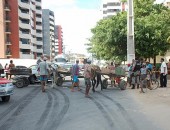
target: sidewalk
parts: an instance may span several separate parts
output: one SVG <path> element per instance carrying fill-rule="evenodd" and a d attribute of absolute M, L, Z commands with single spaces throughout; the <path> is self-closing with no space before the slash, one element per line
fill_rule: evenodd
<path fill-rule="evenodd" d="M 148 90 L 146 93 L 142 93 L 138 92 L 141 90 L 137 89 L 133 90 L 135 91 L 130 91 L 129 89 L 130 96 L 135 100 L 139 107 L 142 112 L 143 110 L 143 113 L 152 120 L 162 128 L 162 130 L 169 130 L 170 128 L 169 122 L 170 118 L 170 80 L 168 80 L 168 87 L 166 88 L 159 88 L 155 90 Z"/>

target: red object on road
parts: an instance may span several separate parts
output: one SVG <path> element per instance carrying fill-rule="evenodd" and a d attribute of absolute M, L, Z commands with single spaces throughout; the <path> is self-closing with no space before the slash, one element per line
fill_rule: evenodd
<path fill-rule="evenodd" d="M 4 84 L 11 83 L 11 81 L 6 79 L 7 78 L 0 78 L 0 84 Z"/>

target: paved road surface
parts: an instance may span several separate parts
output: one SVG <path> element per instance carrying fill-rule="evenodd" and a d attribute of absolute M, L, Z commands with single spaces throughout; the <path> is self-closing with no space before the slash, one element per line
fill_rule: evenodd
<path fill-rule="evenodd" d="M 58 87 L 53 88 L 49 87 L 48 88 L 45 94 L 40 91 L 40 85 L 35 85 L 20 89 L 16 88 L 15 93 L 11 98 L 10 103 L 4 103 L 0 102 L 0 130 L 81 130 L 146 130 L 169 130 L 170 112 L 170 101 L 169 103 L 170 94 L 169 88 L 165 89 L 160 89 L 153 91 L 149 91 L 145 94 L 140 94 L 138 91 L 140 90 L 132 90 L 128 89 L 124 91 L 122 91 L 116 88 L 110 88 L 101 92 L 99 87 L 96 93 L 90 92 L 90 98 L 84 98 L 84 86 L 82 81 L 82 91 L 70 92 L 69 87 L 72 85 L 69 83 L 64 83 L 64 88 Z"/>

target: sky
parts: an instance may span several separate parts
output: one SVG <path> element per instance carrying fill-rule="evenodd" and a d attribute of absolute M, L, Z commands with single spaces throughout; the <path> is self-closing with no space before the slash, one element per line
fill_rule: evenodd
<path fill-rule="evenodd" d="M 101 6 L 102 0 L 47 0 L 42 0 L 42 8 L 45 9 L 49 9 L 55 13 L 55 24 L 57 25 L 61 25 L 63 29 L 63 42 L 65 46 L 66 50 L 66 52 L 70 51 L 71 52 L 85 54 L 87 55 L 88 54 L 86 50 L 87 46 L 86 46 L 83 44 L 88 43 L 87 38 L 90 38 L 92 35 L 90 29 L 91 31 L 91 28 L 95 27 L 96 23 L 102 18 Z M 164 0 L 157 0 L 159 3 L 163 1 Z"/>
<path fill-rule="evenodd" d="M 91 33 L 90 29 L 94 27 L 95 27 L 97 21 L 102 17 L 101 14 L 100 8 L 101 6 L 101 0 L 47 0 L 42 0 L 42 8 L 45 9 L 49 9 L 55 13 L 55 24 L 57 25 L 61 25 L 63 29 L 63 42 L 66 48 L 67 53 L 69 51 L 76 53 L 86 54 L 87 55 L 86 47 L 84 44 L 88 42 L 87 39 L 91 37 Z"/>

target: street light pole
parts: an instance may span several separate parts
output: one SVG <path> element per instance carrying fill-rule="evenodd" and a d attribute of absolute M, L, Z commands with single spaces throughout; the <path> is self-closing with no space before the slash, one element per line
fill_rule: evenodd
<path fill-rule="evenodd" d="M 134 13 L 133 0 L 128 0 L 128 7 L 127 22 L 127 61 L 128 63 L 132 63 L 132 59 L 135 59 L 135 53 L 134 38 Z"/>

